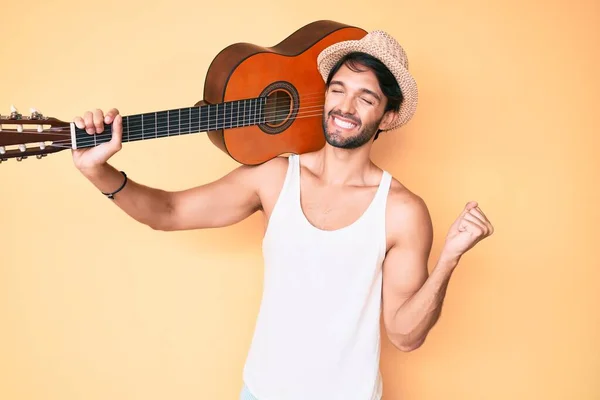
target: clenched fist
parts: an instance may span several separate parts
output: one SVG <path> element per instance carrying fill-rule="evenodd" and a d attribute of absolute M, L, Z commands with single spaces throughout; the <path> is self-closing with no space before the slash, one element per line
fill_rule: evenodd
<path fill-rule="evenodd" d="M 467 202 L 465 207 L 459 216 L 451 226 L 447 235 L 445 244 L 443 248 L 442 253 L 451 258 L 459 258 L 476 244 L 485 238 L 493 234 L 494 229 L 491 223 L 475 201 Z"/>

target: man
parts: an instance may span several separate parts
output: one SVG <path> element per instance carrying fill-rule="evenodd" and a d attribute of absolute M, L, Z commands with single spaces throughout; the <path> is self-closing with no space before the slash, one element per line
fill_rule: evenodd
<path fill-rule="evenodd" d="M 88 112 L 74 120 L 76 125 L 92 134 L 101 132 L 104 124 L 114 122 L 112 141 L 94 148 L 73 151 L 74 163 L 84 176 L 134 219 L 155 229 L 166 231 L 222 227 L 236 223 L 258 211 L 264 214 L 267 224 L 263 245 L 265 264 L 264 292 L 252 342 L 244 369 L 241 399 L 276 400 L 374 400 L 382 398 L 382 383 L 379 371 L 380 317 L 382 312 L 386 334 L 400 351 L 412 351 L 421 346 L 439 317 L 449 280 L 462 255 L 482 239 L 493 233 L 493 227 L 475 202 L 469 202 L 450 228 L 437 263 L 429 275 L 427 264 L 432 242 L 432 222 L 423 200 L 370 161 L 370 150 L 379 132 L 398 128 L 410 120 L 417 104 L 416 84 L 407 69 L 407 58 L 401 46 L 388 34 L 375 30 L 361 40 L 338 43 L 324 50 L 318 57 L 318 67 L 327 84 L 323 120 L 326 147 L 313 153 L 277 158 L 258 166 L 242 166 L 216 181 L 183 191 L 169 192 L 135 183 L 106 162 L 121 148 L 122 120 L 117 110 Z"/>

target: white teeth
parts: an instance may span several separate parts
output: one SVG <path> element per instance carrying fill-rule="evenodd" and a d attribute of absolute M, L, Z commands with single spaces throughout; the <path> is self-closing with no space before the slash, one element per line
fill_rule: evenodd
<path fill-rule="evenodd" d="M 345 129 L 350 129 L 355 127 L 357 125 L 355 124 L 340 120 L 334 117 L 334 123 L 338 126 Z"/>

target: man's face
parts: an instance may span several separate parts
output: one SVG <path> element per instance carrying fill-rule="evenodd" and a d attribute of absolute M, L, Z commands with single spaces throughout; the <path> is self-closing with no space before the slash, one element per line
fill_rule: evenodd
<path fill-rule="evenodd" d="M 323 117 L 323 127 L 326 140 L 331 146 L 348 149 L 358 148 L 371 140 L 382 123 L 384 118 L 390 119 L 384 115 L 386 99 L 379 86 L 378 80 L 373 72 L 361 67 L 364 72 L 354 72 L 344 64 L 335 74 L 326 93 Z"/>

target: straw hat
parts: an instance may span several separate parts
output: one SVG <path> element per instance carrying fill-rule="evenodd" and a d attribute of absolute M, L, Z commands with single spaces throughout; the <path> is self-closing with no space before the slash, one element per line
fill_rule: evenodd
<path fill-rule="evenodd" d="M 408 71 L 408 58 L 402 46 L 390 35 L 384 31 L 376 30 L 369 33 L 359 40 L 349 40 L 336 43 L 324 49 L 317 57 L 317 63 L 320 73 L 326 82 L 329 73 L 332 68 L 341 57 L 351 52 L 363 52 L 375 57 L 385 64 L 395 77 L 400 87 L 404 98 L 399 109 L 398 115 L 388 130 L 396 129 L 409 121 L 415 113 L 418 100 L 418 92 L 416 82 Z"/>

